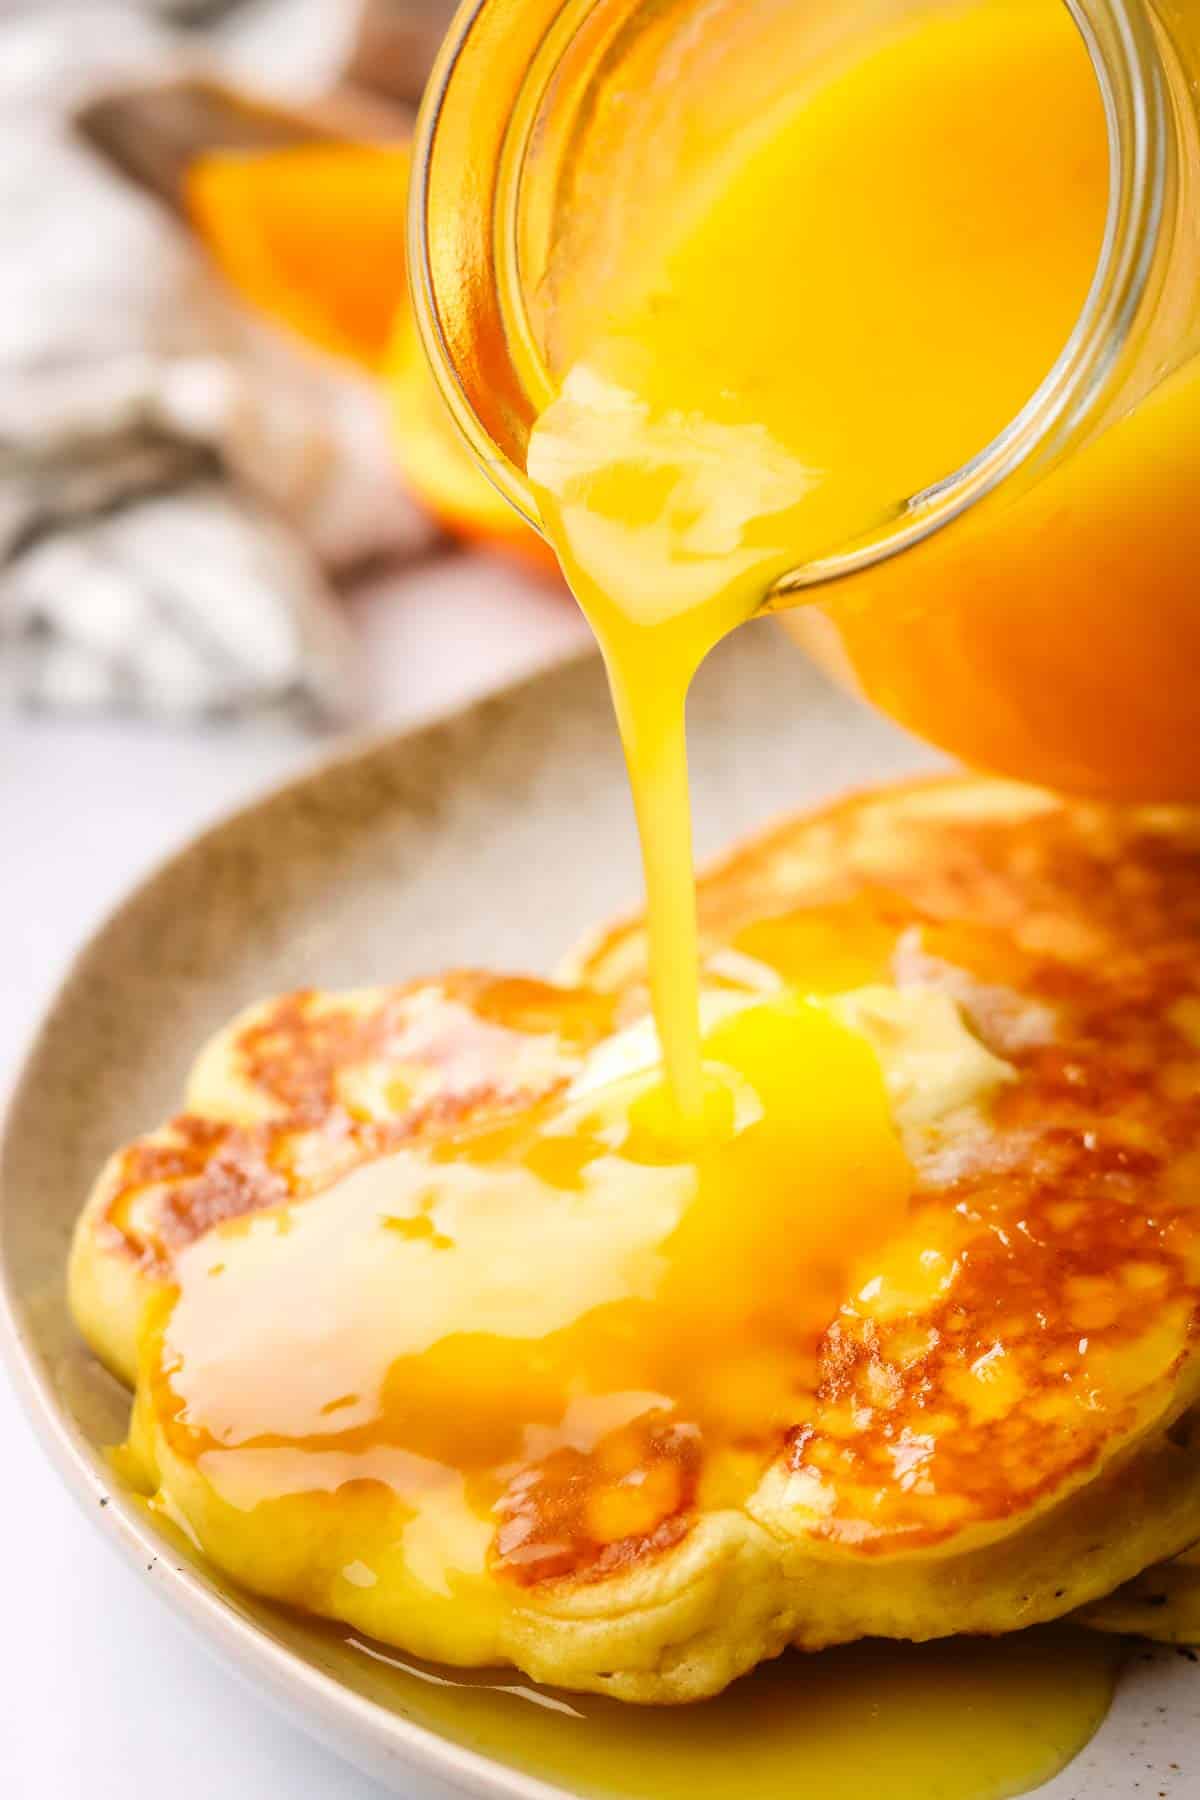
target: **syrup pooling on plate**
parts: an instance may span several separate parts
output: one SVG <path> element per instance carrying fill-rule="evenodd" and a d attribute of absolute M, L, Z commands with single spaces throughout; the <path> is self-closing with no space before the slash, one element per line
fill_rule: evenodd
<path fill-rule="evenodd" d="M 497 1565 L 525 1582 L 607 1563 L 685 1525 L 695 1504 L 739 1503 L 809 1403 L 820 1336 L 860 1264 L 864 1281 L 905 1220 L 911 1173 L 892 1119 L 880 1065 L 866 1040 L 816 1003 L 787 999 L 741 1007 L 705 1035 L 705 1130 L 696 1149 L 680 1152 L 660 1071 L 652 1070 L 370 1163 L 302 1205 L 275 1208 L 207 1235 L 175 1258 L 178 1292 L 155 1346 L 154 1402 L 175 1449 L 238 1505 L 361 1479 L 379 1481 L 417 1508 L 430 1489 L 460 1488 Z"/>
<path fill-rule="evenodd" d="M 744 1678 L 717 1698 L 686 1708 L 631 1708 L 606 1699 L 544 1689 L 504 1673 L 467 1678 L 399 1658 L 353 1638 L 355 1685 L 419 1723 L 573 1793 L 633 1800 L 856 1800 L 875 1793 L 890 1800 L 1006 1800 L 1046 1782 L 1086 1744 L 1107 1712 L 1120 1652 L 1079 1630 L 1056 1628 L 1001 1640 L 958 1640 L 920 1645 L 867 1642 L 810 1659 L 787 1655 Z"/>
<path fill-rule="evenodd" d="M 792 1642 L 814 1649 L 859 1637 L 1010 1631 L 1108 1592 L 1194 1538 L 1200 1483 L 1186 1412 L 1200 1397 L 1191 1329 L 1197 1301 L 1195 939 L 1200 868 L 1194 819 L 1168 812 L 1131 816 L 965 779 L 867 795 L 773 831 L 706 877 L 702 912 L 713 987 L 704 1003 L 714 1096 L 709 1142 L 722 1143 L 719 1095 L 766 1098 L 791 1108 L 788 1084 L 826 1080 L 828 1035 L 782 1042 L 778 1022 L 807 1011 L 873 1055 L 906 1180 L 902 1206 L 875 1224 L 855 1217 L 813 1366 L 805 1367 L 802 1317 L 761 1321 L 764 1363 L 719 1384 L 732 1333 L 704 1290 L 678 1331 L 701 1351 L 682 1372 L 647 1358 L 633 1370 L 613 1356 L 606 1393 L 562 1392 L 555 1306 L 572 1297 L 595 1328 L 622 1231 L 621 1193 L 599 1178 L 594 1140 L 643 1188 L 703 1160 L 667 1132 L 655 1043 L 639 1004 L 637 929 L 595 940 L 582 966 L 629 1025 L 612 1037 L 589 991 L 500 987 L 526 1027 L 558 1044 L 550 1086 L 532 1106 L 504 1090 L 430 1125 L 426 1081 L 479 1077 L 460 1057 L 462 981 L 378 993 L 353 1031 L 354 996 L 323 995 L 295 1009 L 299 1045 L 325 1063 L 334 1019 L 349 1063 L 326 1079 L 277 1081 L 255 1054 L 279 1037 L 287 1002 L 266 1003 L 201 1058 L 213 1101 L 250 1102 L 218 1069 L 316 1098 L 282 1169 L 286 1205 L 246 1167 L 241 1220 L 164 1240 L 153 1218 L 192 1219 L 203 1170 L 134 1203 L 154 1264 L 110 1241 L 130 1152 L 113 1158 L 81 1223 L 74 1301 L 131 1278 L 123 1332 L 147 1320 L 134 1434 L 147 1491 L 236 1582 L 443 1664 L 514 1665 L 530 1677 L 646 1701 L 699 1699 Z M 771 1221 L 779 1293 L 796 1265 L 822 1264 L 821 1237 L 842 1202 L 829 1166 L 799 1141 L 786 1174 L 803 1212 Z M 393 1139 L 352 1139 L 356 1163 L 312 1183 L 308 1150 L 337 1123 L 339 1094 L 360 1096 L 363 1046 L 396 1113 Z M 401 1171 L 471 1164 L 496 1174 L 497 1207 L 429 1206 Z M 490 1310 L 425 1358 L 432 1259 L 445 1298 L 454 1271 Z M 699 1261 L 721 1293 L 742 1279 L 732 1222 L 699 1209 Z M 508 1275 L 546 1331 L 533 1341 L 500 1310 Z M 504 1390 L 534 1415 L 508 1456 Z M 590 1208 L 587 1261 L 554 1250 Z M 555 1023 L 558 1002 L 591 1047 L 568 1047 Z M 747 1214 L 763 1188 L 742 1165 L 737 1200 Z M 355 1270 L 386 1257 L 385 1295 Z M 387 1046 L 409 1072 L 401 1095 L 388 1078 Z M 480 1396 L 478 1424 L 464 1428 L 462 1392 Z M 778 1396 L 796 1411 L 780 1434 Z M 483 1060 L 507 1050 L 483 1033 Z M 806 1166 L 822 1185 L 800 1196 Z"/>
<path fill-rule="evenodd" d="M 1083 303 L 1100 244 L 1108 181 L 1103 111 L 1084 45 L 1060 0 L 986 0 L 932 11 L 809 78 L 744 137 L 713 148 L 710 162 L 668 188 L 673 214 L 662 221 L 661 250 L 634 295 L 602 308 L 603 330 L 587 339 L 573 319 L 594 317 L 593 277 L 574 295 L 570 267 L 556 273 L 556 340 L 572 344 L 556 393 L 534 428 L 526 462 L 544 523 L 605 655 L 635 798 L 648 892 L 655 1011 L 680 1115 L 693 1128 L 701 1113 L 694 910 L 684 728 L 686 688 L 717 640 L 762 608 L 777 578 L 901 517 L 911 497 L 956 471 L 1013 418 L 1051 367 Z"/>

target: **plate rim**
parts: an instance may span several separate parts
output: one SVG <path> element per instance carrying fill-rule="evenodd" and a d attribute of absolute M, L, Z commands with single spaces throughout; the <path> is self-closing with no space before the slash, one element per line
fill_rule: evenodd
<path fill-rule="evenodd" d="M 30 1342 L 4 1236 L 0 1232 L 0 1359 L 37 1440 L 94 1529 L 175 1612 L 209 1652 L 297 1726 L 370 1774 L 385 1779 L 387 1766 L 405 1765 L 486 1800 L 569 1800 L 570 1790 L 500 1762 L 353 1690 L 234 1610 L 200 1569 L 177 1561 L 166 1538 L 146 1521 L 134 1497 L 102 1479 L 81 1429 L 71 1419 L 39 1354 Z M 36 1016 L 0 1098 L 0 1219 L 9 1206 L 8 1173 L 13 1138 L 37 1060 L 89 963 L 146 893 L 183 863 L 265 806 L 272 805 L 355 765 L 395 752 L 408 742 L 441 734 L 509 702 L 585 662 L 600 660 L 596 646 L 584 643 L 536 669 L 464 702 L 450 703 L 403 727 L 359 732 L 223 810 L 146 866 L 75 947 Z"/>

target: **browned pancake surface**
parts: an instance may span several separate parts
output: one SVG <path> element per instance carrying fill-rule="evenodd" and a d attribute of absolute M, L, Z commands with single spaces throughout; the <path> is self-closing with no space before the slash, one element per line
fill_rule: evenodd
<path fill-rule="evenodd" d="M 982 1042 L 1016 1070 L 986 1114 L 962 1130 L 929 1132 L 916 1155 L 913 1232 L 943 1259 L 906 1302 L 902 1271 L 888 1295 L 848 1294 L 809 1366 L 797 1369 L 794 1423 L 774 1442 L 746 1446 L 764 1464 L 781 1454 L 807 1535 L 865 1553 L 936 1545 L 971 1526 L 991 1527 L 1088 1477 L 1115 1445 L 1172 1410 L 1200 1299 L 1200 826 L 1192 815 L 1065 804 L 993 783 L 951 781 L 856 797 L 755 840 L 703 880 L 700 899 L 707 952 L 735 949 L 742 964 L 712 963 L 719 980 L 745 979 L 748 963 L 778 963 L 786 978 L 808 986 L 804 959 L 831 942 L 857 981 L 930 986 L 952 994 Z M 172 1252 L 216 1223 L 316 1191 L 359 1162 L 418 1138 L 450 1132 L 557 1091 L 613 1022 L 644 1007 L 644 941 L 637 921 L 610 932 L 578 965 L 588 989 L 466 975 L 383 991 L 351 1006 L 306 993 L 275 1002 L 238 1031 L 228 1048 L 233 1070 L 273 1111 L 255 1122 L 187 1116 L 123 1153 L 109 1182 L 102 1227 L 167 1280 Z M 692 1419 L 657 1415 L 586 1451 L 562 1450 L 517 1470 L 496 1499 L 492 1567 L 518 1583 L 598 1579 L 669 1550 L 705 1503 L 705 1448 Z M 530 1038 L 545 1046 L 538 1079 L 512 1080 L 515 1053 Z M 366 1065 L 373 1070 L 366 1103 L 341 1078 Z M 606 1503 L 636 1489 L 641 1509 Z"/>
<path fill-rule="evenodd" d="M 120 1153 L 109 1174 L 103 1218 L 113 1234 L 138 1259 L 166 1267 L 171 1252 L 217 1224 L 314 1191 L 362 1161 L 422 1138 L 544 1098 L 571 1078 L 587 1049 L 610 1028 L 611 1003 L 604 997 L 529 980 L 458 970 L 431 982 L 415 982 L 340 1001 L 313 990 L 291 993 L 256 1010 L 223 1042 L 233 1117 L 185 1113 Z M 246 1124 L 238 1117 L 237 1093 L 244 1085 L 269 1114 Z M 344 1091 L 341 1078 L 366 1068 L 373 1075 L 367 1092 Z M 522 1071 L 520 1054 L 533 1042 L 541 1054 Z"/>

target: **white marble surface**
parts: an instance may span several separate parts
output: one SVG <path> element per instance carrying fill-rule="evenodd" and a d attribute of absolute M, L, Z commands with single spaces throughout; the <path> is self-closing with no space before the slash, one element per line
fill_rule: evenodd
<path fill-rule="evenodd" d="M 171 1800 L 376 1800 L 382 1791 L 283 1723 L 221 1668 L 101 1541 L 44 1458 L 5 1378 L 0 1372 L 0 1541 L 5 1569 L 0 1657 L 0 1795 L 9 1800 L 140 1800 L 168 1782 Z M 0 716 L 0 1085 L 10 1079 L 22 1046 L 71 953 L 122 893 L 164 854 L 212 818 L 315 758 L 323 745 L 280 727 L 179 735 L 110 720 L 81 723 Z M 363 588 L 349 604 L 361 629 L 366 727 L 400 725 L 456 704 L 571 650 L 586 634 L 567 598 L 532 586 L 501 564 L 458 558 Z M 432 1800 L 431 1790 L 413 1785 L 412 1800 Z"/>

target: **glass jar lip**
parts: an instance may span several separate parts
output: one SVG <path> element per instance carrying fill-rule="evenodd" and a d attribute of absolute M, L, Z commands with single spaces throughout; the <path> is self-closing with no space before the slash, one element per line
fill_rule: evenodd
<path fill-rule="evenodd" d="M 1066 342 L 1035 392 L 1002 431 L 957 470 L 905 502 L 899 519 L 842 551 L 808 563 L 778 580 L 763 601 L 768 609 L 809 588 L 838 581 L 895 556 L 944 528 L 1018 472 L 1037 452 L 1053 449 L 1092 408 L 1127 340 L 1147 288 L 1164 216 L 1169 144 L 1169 103 L 1157 41 L 1144 0 L 1091 0 L 1090 11 L 1105 21 L 1107 46 L 1102 45 L 1085 0 L 1064 0 L 1086 45 L 1104 106 L 1109 152 L 1109 194 L 1103 238 L 1087 296 Z M 469 0 L 456 14 L 431 75 L 417 123 L 410 185 L 408 231 L 410 289 L 419 334 L 444 401 L 484 474 L 535 530 L 542 530 L 538 511 L 524 470 L 501 451 L 468 398 L 440 320 L 430 253 L 429 198 L 431 161 L 441 118 L 453 95 L 455 72 L 475 30 L 496 0 Z"/>

